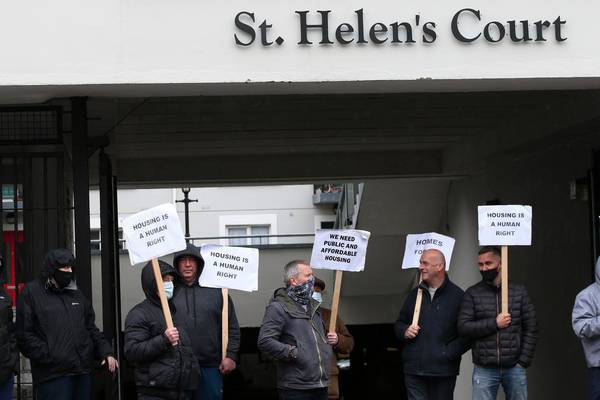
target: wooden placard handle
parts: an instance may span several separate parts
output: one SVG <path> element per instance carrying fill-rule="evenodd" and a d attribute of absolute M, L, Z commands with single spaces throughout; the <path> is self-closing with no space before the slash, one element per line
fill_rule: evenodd
<path fill-rule="evenodd" d="M 422 299 L 423 293 L 421 288 L 418 288 L 415 306 L 413 314 L 412 325 L 418 325 L 420 314 L 422 302 Z"/>
<path fill-rule="evenodd" d="M 421 288 L 418 288 L 413 316 L 412 325 L 418 325 L 422 303 L 422 300 L 423 292 Z M 417 285 L 420 285 L 422 281 L 422 277 L 420 271 L 419 272 L 419 284 Z"/>
<path fill-rule="evenodd" d="M 331 315 L 329 323 L 329 333 L 336 333 L 336 324 L 338 312 L 340 293 L 342 277 L 343 272 L 338 270 L 336 272 L 332 305 Z"/>
<path fill-rule="evenodd" d="M 168 329 L 173 328 L 173 324 L 172 317 L 164 289 L 164 285 L 160 268 L 158 261 L 159 260 L 155 258 L 151 260 L 158 293 L 162 309 L 166 324 Z"/>
<path fill-rule="evenodd" d="M 223 301 L 222 310 L 222 359 L 226 359 L 228 344 L 228 336 L 229 326 L 228 319 L 229 321 L 228 298 L 228 288 L 222 288 L 222 303 Z"/>
<path fill-rule="evenodd" d="M 509 282 L 508 275 L 508 265 L 509 267 L 508 258 L 508 246 L 502 246 L 501 249 L 501 295 L 502 313 L 509 313 L 508 300 L 508 286 Z"/>

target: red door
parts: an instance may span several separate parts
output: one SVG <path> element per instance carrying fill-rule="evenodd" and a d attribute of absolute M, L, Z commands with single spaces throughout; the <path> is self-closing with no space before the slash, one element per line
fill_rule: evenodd
<path fill-rule="evenodd" d="M 3 241 L 6 245 L 8 250 L 5 255 L 5 261 L 6 275 L 7 279 L 3 286 L 7 291 L 11 297 L 13 302 L 13 307 L 16 303 L 16 288 L 22 289 L 23 283 L 21 282 L 16 282 L 16 250 L 15 252 L 16 242 L 21 244 L 24 240 L 24 236 L 23 231 L 9 231 L 7 232 L 3 232 Z"/>

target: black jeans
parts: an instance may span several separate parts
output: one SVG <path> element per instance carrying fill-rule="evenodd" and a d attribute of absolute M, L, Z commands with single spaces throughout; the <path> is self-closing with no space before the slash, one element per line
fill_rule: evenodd
<path fill-rule="evenodd" d="M 456 376 L 446 377 L 439 377 L 421 376 L 406 374 L 405 377 L 405 381 L 408 398 L 410 400 L 452 400 L 456 381 Z"/>
<path fill-rule="evenodd" d="M 323 388 L 311 389 L 302 390 L 298 389 L 278 389 L 278 394 L 279 400 L 327 400 L 328 387 Z"/>

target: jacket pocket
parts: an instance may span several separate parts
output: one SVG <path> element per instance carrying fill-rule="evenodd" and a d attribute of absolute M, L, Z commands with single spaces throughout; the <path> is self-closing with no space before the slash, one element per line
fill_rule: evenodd
<path fill-rule="evenodd" d="M 318 381 L 320 377 L 320 367 L 318 363 L 318 357 L 317 350 L 314 344 L 313 345 L 299 341 L 297 343 L 298 355 L 294 367 L 294 378 L 299 381 L 312 382 Z"/>
<path fill-rule="evenodd" d="M 171 388 L 179 387 L 179 375 L 180 369 L 177 361 L 171 356 L 167 358 L 162 358 L 151 363 L 148 370 L 148 387 Z"/>

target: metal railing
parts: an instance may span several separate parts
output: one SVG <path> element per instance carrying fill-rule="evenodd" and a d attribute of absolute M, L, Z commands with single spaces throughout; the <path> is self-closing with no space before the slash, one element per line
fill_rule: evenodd
<path fill-rule="evenodd" d="M 267 235 L 253 235 L 219 236 L 200 236 L 185 238 L 194 244 L 200 244 L 209 241 L 217 241 L 235 239 L 260 239 L 267 238 L 269 243 L 258 243 L 242 245 L 240 246 L 253 246 L 257 245 L 266 246 L 273 245 L 269 239 L 274 238 L 288 238 L 292 239 L 297 238 L 307 238 L 307 241 L 287 241 L 284 243 L 277 243 L 280 244 L 302 244 L 311 243 L 315 235 L 314 233 L 300 233 L 298 234 L 289 234 Z M 101 251 L 101 239 L 89 240 L 92 247 L 92 251 Z M 123 251 L 127 250 L 127 247 L 125 239 L 119 239 L 119 250 Z"/>

